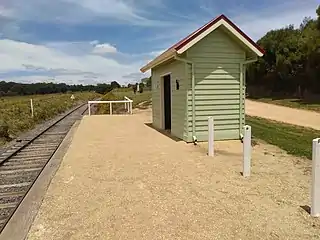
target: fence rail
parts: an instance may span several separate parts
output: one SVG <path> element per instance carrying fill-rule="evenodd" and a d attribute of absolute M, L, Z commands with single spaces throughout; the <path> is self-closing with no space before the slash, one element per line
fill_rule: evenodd
<path fill-rule="evenodd" d="M 91 104 L 110 104 L 110 115 L 112 115 L 112 104 L 115 103 L 124 103 L 125 108 L 129 114 L 132 114 L 132 106 L 133 100 L 125 96 L 124 99 L 126 100 L 119 100 L 95 101 L 88 101 L 88 107 L 89 117 L 91 114 Z"/>

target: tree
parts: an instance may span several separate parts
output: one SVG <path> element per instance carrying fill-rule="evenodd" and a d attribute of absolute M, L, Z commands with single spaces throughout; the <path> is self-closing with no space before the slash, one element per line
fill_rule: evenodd
<path fill-rule="evenodd" d="M 132 89 L 133 88 L 134 95 L 135 93 L 136 95 L 137 89 L 138 84 L 136 83 L 137 84 L 133 85 Z"/>
<path fill-rule="evenodd" d="M 143 93 L 144 85 L 143 83 L 139 83 L 139 93 Z"/>
<path fill-rule="evenodd" d="M 111 88 L 113 89 L 117 88 L 121 88 L 120 84 L 118 82 L 114 81 L 112 81 L 111 84 Z"/>
<path fill-rule="evenodd" d="M 110 91 L 112 90 L 112 86 L 108 84 L 97 84 L 96 92 L 101 94 L 105 94 Z"/>
<path fill-rule="evenodd" d="M 303 95 L 304 90 L 308 90 L 309 92 L 320 93 L 320 30 L 319 26 L 320 18 L 320 5 L 317 10 L 318 18 L 314 20 L 306 16 L 298 29 L 291 25 L 280 29 L 268 31 L 257 43 L 264 48 L 266 53 L 258 62 L 247 67 L 247 85 L 263 87 L 264 93 L 270 91 L 273 93 L 278 92 L 289 94 Z"/>
<path fill-rule="evenodd" d="M 58 84 L 50 82 L 51 83 L 35 83 L 29 84 L 9 82 L 1 81 L 0 84 L 0 89 L 1 95 L 5 96 L 26 95 L 39 94 L 62 93 L 70 92 L 85 91 L 95 91 L 103 94 L 111 90 L 120 86 L 116 81 L 111 84 L 83 85 L 68 85 L 64 83 L 58 83 Z"/>
<path fill-rule="evenodd" d="M 316 11 L 317 15 L 318 15 L 317 22 L 317 27 L 320 31 L 320 5 L 319 5 Z"/>

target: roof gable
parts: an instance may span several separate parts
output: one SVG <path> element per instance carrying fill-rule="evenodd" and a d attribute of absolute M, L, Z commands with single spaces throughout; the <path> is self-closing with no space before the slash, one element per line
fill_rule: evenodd
<path fill-rule="evenodd" d="M 139 70 L 144 72 L 154 67 L 175 56 L 175 54 L 181 54 L 190 48 L 195 44 L 203 39 L 203 38 L 222 25 L 225 27 L 235 36 L 251 50 L 258 56 L 260 57 L 264 55 L 264 50 L 260 47 L 250 38 L 225 16 L 220 14 L 220 16 L 212 20 L 189 35 L 171 47 L 153 60 Z"/>

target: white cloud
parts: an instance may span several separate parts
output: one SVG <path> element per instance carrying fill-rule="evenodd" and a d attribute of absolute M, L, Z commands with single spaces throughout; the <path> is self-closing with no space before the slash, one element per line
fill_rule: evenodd
<path fill-rule="evenodd" d="M 0 5 L 0 16 L 5 17 L 11 17 L 13 16 L 13 12 L 12 10 Z"/>
<path fill-rule="evenodd" d="M 28 77 L 21 76 L 13 77 L 7 77 L 2 80 L 29 80 L 33 79 L 35 81 L 46 79 L 53 76 L 57 80 L 71 80 L 75 83 L 80 83 L 84 82 L 88 83 L 101 82 L 109 82 L 115 80 L 121 82 L 128 81 L 127 76 L 131 74 L 139 72 L 139 68 L 142 62 L 137 61 L 130 64 L 123 64 L 110 58 L 91 54 L 90 51 L 85 54 L 79 55 L 73 55 L 52 47 L 32 44 L 5 39 L 0 40 L 0 58 L 2 63 L 0 66 L 0 73 L 2 76 L 9 73 L 20 72 L 29 72 Z M 30 72 L 32 76 L 30 77 Z"/>
<path fill-rule="evenodd" d="M 104 43 L 102 44 L 96 44 L 92 52 L 95 54 L 101 54 L 112 53 L 116 53 L 117 51 L 116 47 L 115 47 L 108 43 Z"/>
<path fill-rule="evenodd" d="M 155 57 L 161 54 L 168 49 L 163 49 L 159 50 L 150 52 L 150 55 L 154 57 Z"/>
<path fill-rule="evenodd" d="M 64 27 L 75 27 L 69 25 L 88 23 L 97 25 L 118 24 L 136 25 L 152 27 L 146 36 L 142 34 L 138 44 L 152 45 L 152 49 L 147 49 L 148 53 L 126 54 L 119 49 L 107 42 L 91 41 L 69 41 L 51 42 L 40 44 L 33 44 L 5 39 L 0 40 L 0 74 L 7 77 L 3 80 L 30 81 L 46 81 L 50 80 L 78 83 L 85 83 L 106 82 L 116 80 L 123 83 L 136 79 L 143 75 L 139 72 L 140 67 L 188 34 L 205 23 L 214 15 L 220 14 L 219 9 L 211 0 L 199 0 L 199 9 L 194 9 L 189 15 L 174 9 L 167 9 L 162 0 L 28 0 L 27 4 L 25 0 L 1 0 L 0 7 L 0 37 L 10 36 L 15 39 L 23 39 L 19 23 L 26 21 L 46 23 L 61 23 Z M 256 41 L 269 30 L 282 27 L 294 23 L 297 27 L 305 16 L 315 16 L 315 11 L 317 4 L 314 0 L 289 0 L 278 4 L 270 4 L 270 7 L 262 7 L 256 11 L 250 11 L 240 5 L 231 8 L 227 15 L 245 32 Z M 20 71 L 29 72 L 24 76 L 12 74 Z M 165 31 L 159 31 L 155 26 L 166 26 Z M 162 19 L 175 19 L 175 21 L 159 21 Z M 162 14 L 159 14 L 158 9 L 162 9 Z M 136 47 L 132 43 L 132 48 Z"/>
<path fill-rule="evenodd" d="M 254 11 L 252 10 L 247 10 L 247 8 L 240 5 L 233 5 L 232 8 L 228 8 L 228 13 L 225 15 L 228 17 L 247 34 L 254 40 L 258 40 L 270 30 L 284 27 L 290 24 L 294 24 L 297 28 L 305 17 L 316 17 L 316 9 L 319 3 L 313 0 L 288 0 L 286 1 L 271 4 L 267 3 L 261 7 L 258 2 L 255 7 L 260 7 Z M 198 15 L 188 15 L 184 17 L 188 20 L 178 21 L 176 26 L 172 30 L 168 29 L 164 34 L 160 31 L 155 31 L 152 37 L 144 39 L 141 41 L 152 42 L 159 48 L 167 48 L 180 40 L 216 16 L 222 13 L 211 0 L 199 0 L 199 9 L 194 11 Z"/>
<path fill-rule="evenodd" d="M 24 21 L 31 21 L 44 23 L 47 22 L 51 22 L 69 24 L 80 24 L 88 22 L 92 23 L 93 22 L 97 25 L 105 25 L 119 23 L 123 23 L 132 25 L 149 26 L 167 26 L 173 23 L 151 19 L 143 16 L 151 6 L 157 6 L 161 0 L 156 0 L 147 2 L 146 0 L 57 0 L 53 1 L 35 0 L 28 0 L 27 4 L 25 0 L 1 0 L 6 2 L 4 3 L 0 3 L 0 16 L 15 20 Z"/>
<path fill-rule="evenodd" d="M 302 1 L 298 0 L 292 0 L 288 2 L 280 2 L 277 6 L 271 5 L 258 12 L 248 12 L 244 10 L 240 11 L 242 15 L 237 14 L 232 18 L 237 24 L 240 28 L 255 40 L 257 40 L 263 36 L 269 31 L 274 29 L 278 29 L 290 25 L 288 24 L 293 24 L 297 28 L 305 17 L 316 17 L 316 8 L 317 4 L 316 1 L 310 0 L 306 0 Z M 233 10 L 236 11 L 236 9 Z"/>

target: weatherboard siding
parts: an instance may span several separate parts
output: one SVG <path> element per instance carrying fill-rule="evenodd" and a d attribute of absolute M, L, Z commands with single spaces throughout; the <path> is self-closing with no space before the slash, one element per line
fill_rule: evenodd
<path fill-rule="evenodd" d="M 171 134 L 181 139 L 186 140 L 187 136 L 186 132 L 188 128 L 187 123 L 187 90 L 188 86 L 186 80 L 185 63 L 177 61 L 167 63 L 153 69 L 152 70 L 152 100 L 153 124 L 156 128 L 163 129 L 164 127 L 162 123 L 163 117 L 161 114 L 163 108 L 161 98 L 162 90 L 161 92 L 163 74 L 171 73 L 171 88 L 172 96 L 171 100 L 172 104 L 171 109 Z M 176 87 L 176 80 L 179 80 L 179 91 Z"/>
<path fill-rule="evenodd" d="M 160 97 L 160 92 L 159 83 L 160 85 L 159 77 L 154 69 L 151 69 L 151 81 L 152 99 L 152 116 L 153 126 L 160 129 L 161 127 L 161 123 L 160 112 L 161 108 L 160 103 L 161 98 Z"/>
<path fill-rule="evenodd" d="M 243 69 L 241 64 L 245 59 L 245 51 L 220 28 L 219 28 L 197 43 L 187 51 L 187 58 L 194 63 L 195 77 L 195 128 L 196 136 L 199 141 L 206 141 L 208 136 L 207 127 L 208 116 L 213 116 L 215 128 L 215 139 L 219 140 L 232 139 L 239 139 L 242 127 L 244 123 L 244 98 L 245 90 L 241 82 L 246 76 L 242 75 Z M 188 141 L 192 141 L 192 96 L 191 81 L 186 81 L 189 85 L 187 95 L 188 115 Z M 191 68 L 187 67 L 187 77 L 191 80 Z"/>

